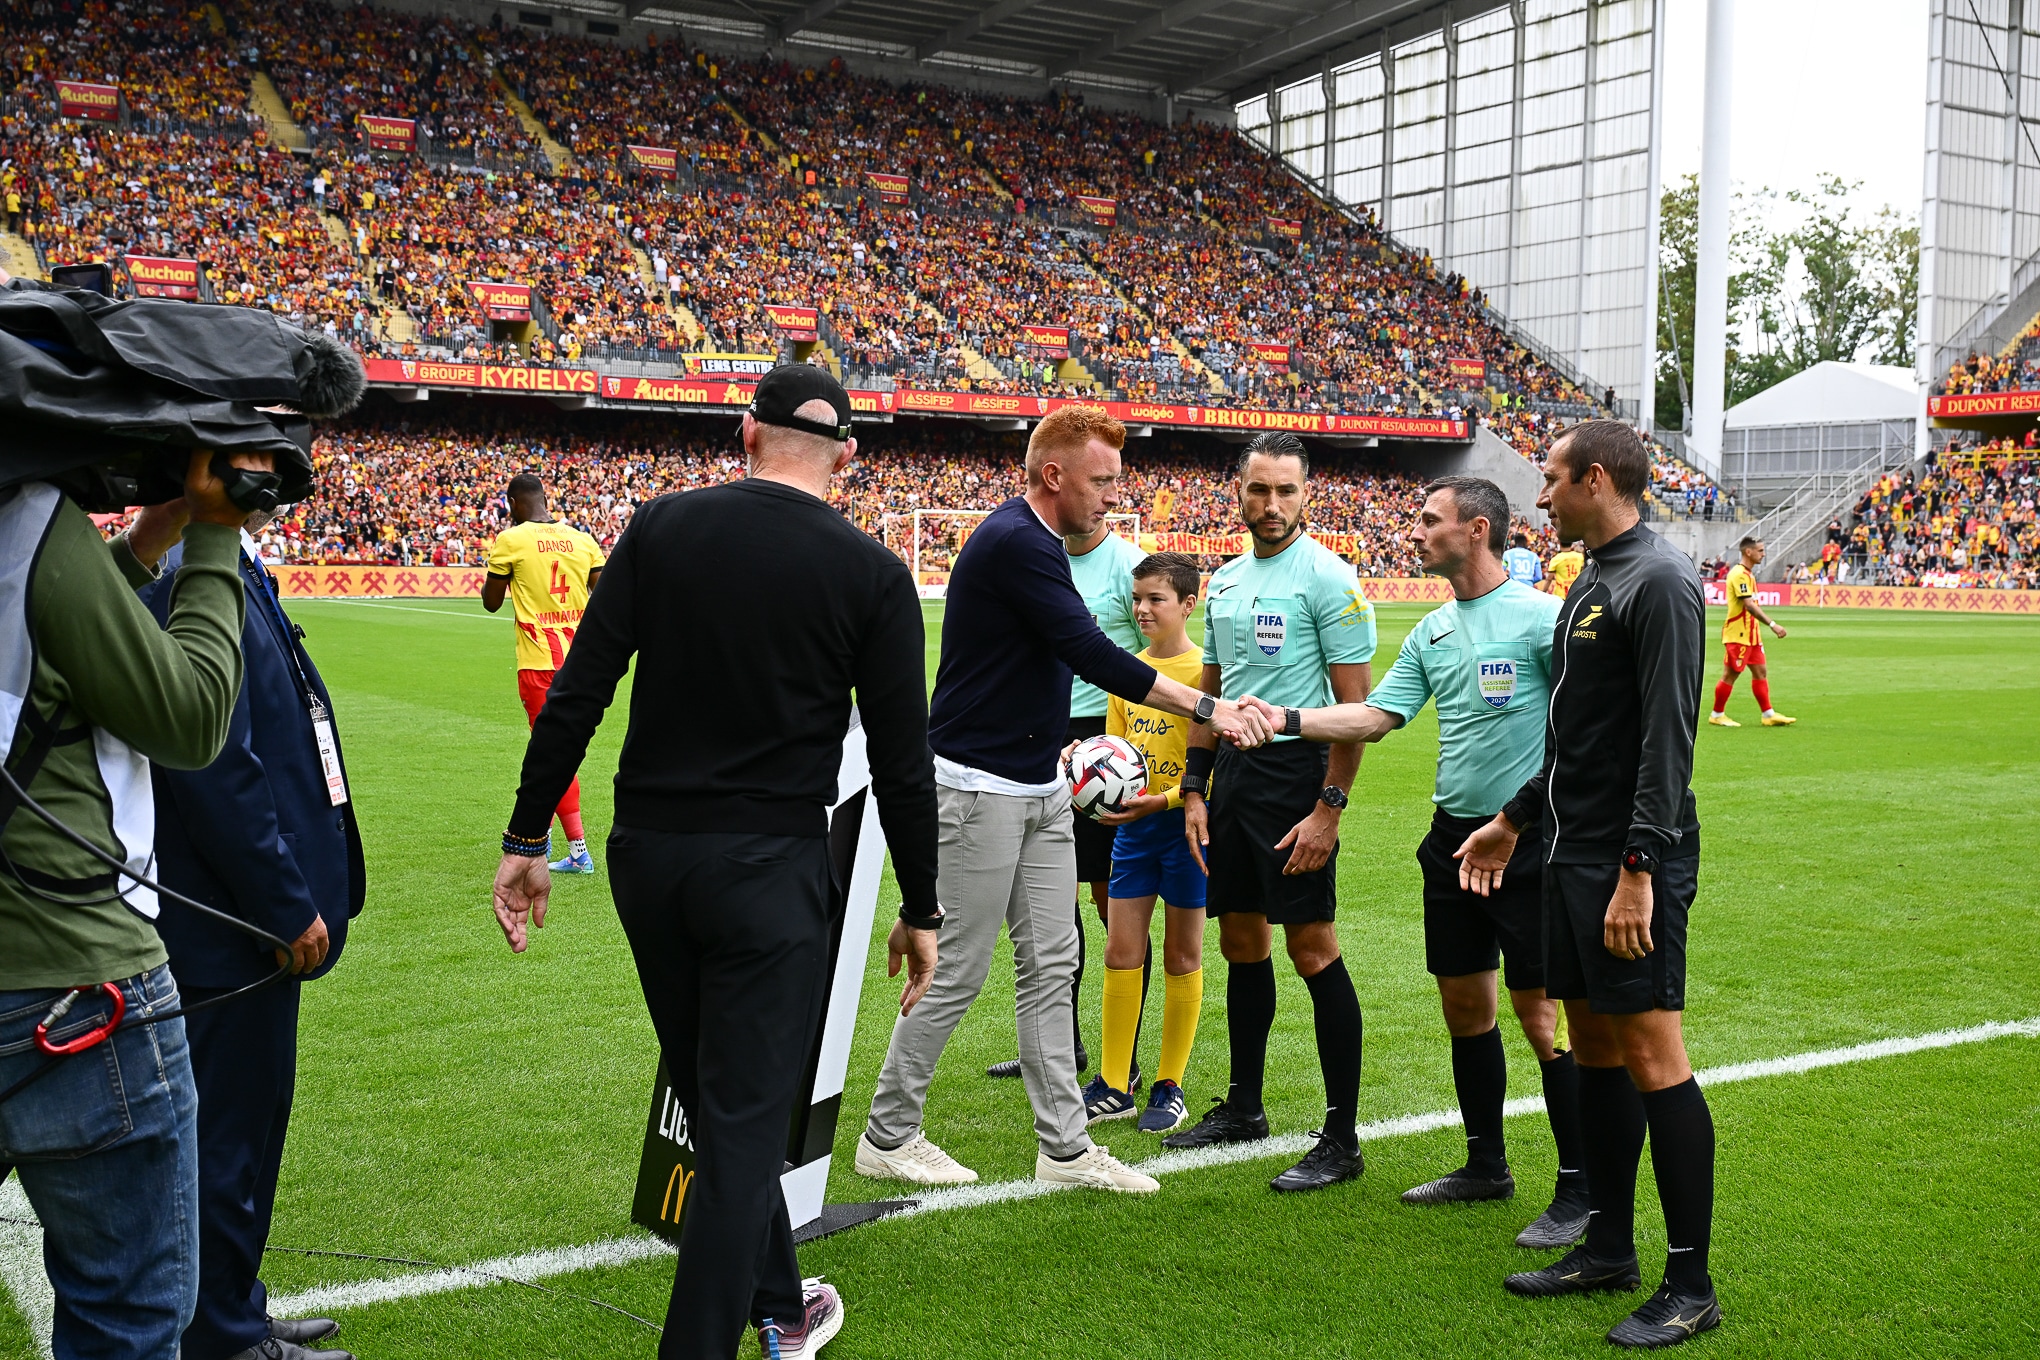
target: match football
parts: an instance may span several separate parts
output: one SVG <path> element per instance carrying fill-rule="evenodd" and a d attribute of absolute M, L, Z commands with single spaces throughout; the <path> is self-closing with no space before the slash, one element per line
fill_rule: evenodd
<path fill-rule="evenodd" d="M 7 0 L 0 60 L 0 1360 L 800 1360 L 1562 1357 L 1663 1349 L 1715 1357 L 2040 1357 L 2040 847 L 2040 234 L 2030 78 L 2040 13 L 1964 0 L 1422 0 L 521 0 Z"/>

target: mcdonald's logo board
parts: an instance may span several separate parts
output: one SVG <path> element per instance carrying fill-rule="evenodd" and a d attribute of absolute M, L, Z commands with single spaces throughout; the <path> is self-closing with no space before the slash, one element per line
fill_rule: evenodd
<path fill-rule="evenodd" d="M 531 319 L 531 286 L 523 284 L 472 281 L 470 287 L 490 320 L 515 321 L 527 321 Z"/>
<path fill-rule="evenodd" d="M 55 83 L 61 117 L 112 121 L 118 118 L 120 96 L 119 85 L 60 80 Z"/>
<path fill-rule="evenodd" d="M 1109 228 L 1116 225 L 1118 206 L 1117 200 L 1112 198 L 1078 195 L 1077 199 L 1082 208 L 1089 213 L 1098 225 Z"/>
<path fill-rule="evenodd" d="M 1057 356 L 1067 356 L 1070 351 L 1069 330 L 1065 327 L 1023 324 L 1023 335 L 1026 343 Z"/>
<path fill-rule="evenodd" d="M 882 202 L 889 205 L 902 205 L 908 202 L 911 182 L 908 176 L 893 173 L 867 172 L 867 177 L 873 187 L 879 191 Z"/>
<path fill-rule="evenodd" d="M 417 139 L 417 120 L 363 113 L 358 116 L 358 124 L 365 135 L 372 150 L 408 153 L 415 150 Z"/>
<path fill-rule="evenodd" d="M 904 1207 L 900 1201 L 830 1207 L 824 1219 L 824 1198 L 869 948 L 885 848 L 870 784 L 865 731 L 855 714 L 844 740 L 837 787 L 839 800 L 829 812 L 828 849 L 835 883 L 845 885 L 832 904 L 829 974 L 817 1024 L 803 1062 L 804 1079 L 787 1132 L 781 1188 L 797 1243 L 821 1229 L 831 1231 Z M 690 1115 L 674 1091 L 669 1065 L 661 1055 L 631 1212 L 633 1221 L 655 1234 L 677 1243 L 687 1207 L 693 1202 L 699 1140 Z"/>
<path fill-rule="evenodd" d="M 815 308 L 765 304 L 764 309 L 770 322 L 789 338 L 798 341 L 812 341 L 818 338 L 818 312 Z"/>
<path fill-rule="evenodd" d="M 123 262 L 137 296 L 197 300 L 200 295 L 198 261 L 187 259 L 126 255 Z"/>
<path fill-rule="evenodd" d="M 667 179 L 677 178 L 678 153 L 676 149 L 636 145 L 628 145 L 628 152 L 639 171 L 650 176 Z"/>

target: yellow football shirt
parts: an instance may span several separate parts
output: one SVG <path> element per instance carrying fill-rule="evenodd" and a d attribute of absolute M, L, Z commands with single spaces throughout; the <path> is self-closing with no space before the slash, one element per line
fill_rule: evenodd
<path fill-rule="evenodd" d="M 1722 633 L 1722 642 L 1746 645 L 1756 644 L 1759 640 L 1755 616 L 1748 611 L 1746 603 L 1756 592 L 1756 584 L 1752 573 L 1743 564 L 1736 564 L 1726 575 L 1724 586 L 1727 602 L 1727 614 Z"/>
<path fill-rule="evenodd" d="M 589 573 L 603 566 L 606 560 L 592 536 L 562 523 L 526 521 L 498 534 L 488 555 L 487 570 L 492 577 L 507 577 L 517 632 L 516 653 L 519 670 L 557 671 L 567 655 L 587 603 Z"/>
<path fill-rule="evenodd" d="M 1583 553 L 1567 550 L 1554 555 L 1546 567 L 1546 576 L 1550 586 L 1550 594 L 1563 600 L 1568 594 L 1571 586 L 1585 566 Z"/>
<path fill-rule="evenodd" d="M 1113 694 L 1108 699 L 1106 734 L 1123 737 L 1143 753 L 1149 773 L 1148 793 L 1167 793 L 1169 809 L 1182 807 L 1181 779 L 1184 775 L 1189 718 L 1129 702 Z M 1194 645 L 1176 656 L 1158 659 L 1145 649 L 1136 657 L 1154 667 L 1159 673 L 1195 689 L 1199 686 L 1203 665 L 1201 650 Z"/>

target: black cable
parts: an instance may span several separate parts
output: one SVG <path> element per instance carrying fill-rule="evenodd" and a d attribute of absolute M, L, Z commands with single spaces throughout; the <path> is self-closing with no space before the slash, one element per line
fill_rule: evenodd
<path fill-rule="evenodd" d="M 2034 153 L 2036 162 L 2040 162 L 2040 146 L 2035 146 L 2033 136 L 2021 111 L 2019 92 L 2008 76 L 1999 60 L 1990 38 L 1990 30 L 1981 17 L 1973 0 L 1969 0 L 1968 7 L 1978 28 L 1980 38 L 2006 92 L 2010 105 L 2010 113 L 2019 126 L 2029 149 Z M 2018 41 L 2016 34 L 2012 40 Z"/>
<path fill-rule="evenodd" d="M 198 1003 L 180 1006 L 165 1013 L 123 1021 L 115 1032 L 162 1023 L 230 1002 L 281 980 L 291 974 L 294 953 L 291 943 L 250 922 L 173 891 L 132 870 L 65 823 L 31 797 L 11 772 L 0 762 L 0 775 L 19 803 L 68 840 L 137 885 L 155 891 L 161 899 L 167 899 L 258 938 L 285 956 L 277 971 L 256 982 Z M 0 1104 L 7 1101 L 47 1074 L 71 1054 L 55 1056 L 0 1093 Z M 0 859 L 17 882 L 22 881 L 10 860 Z"/>

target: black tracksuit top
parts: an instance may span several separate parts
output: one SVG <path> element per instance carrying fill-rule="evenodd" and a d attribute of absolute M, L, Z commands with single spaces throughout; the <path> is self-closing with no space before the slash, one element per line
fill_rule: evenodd
<path fill-rule="evenodd" d="M 1552 687 L 1544 764 L 1502 812 L 1519 829 L 1542 825 L 1548 863 L 1613 864 L 1632 848 L 1659 860 L 1698 855 L 1700 831 L 1690 777 L 1701 698 L 1705 604 L 1696 569 L 1690 560 L 1640 523 L 1587 555 L 1555 624 Z"/>

